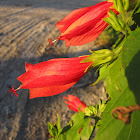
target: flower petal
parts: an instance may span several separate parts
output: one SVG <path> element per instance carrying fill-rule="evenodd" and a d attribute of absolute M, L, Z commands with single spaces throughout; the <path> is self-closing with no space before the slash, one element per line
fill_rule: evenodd
<path fill-rule="evenodd" d="M 41 97 L 46 97 L 56 95 L 61 93 L 65 91 L 71 87 L 76 83 L 74 82 L 69 84 L 57 86 L 52 86 L 40 88 L 35 88 L 29 89 L 30 93 L 29 91 L 29 98 L 31 99 Z"/>
<path fill-rule="evenodd" d="M 75 23 L 75 21 L 79 20 L 82 16 L 83 18 L 81 18 L 85 21 L 83 22 L 87 22 L 85 20 L 87 20 L 88 17 L 85 18 L 87 19 L 83 19 L 86 17 L 83 17 L 84 15 L 88 13 L 91 14 L 89 13 L 92 9 L 93 10 L 107 3 L 106 1 L 105 2 L 101 2 L 93 6 L 82 8 L 78 9 L 73 11 L 62 20 L 57 23 L 56 26 L 61 32 L 62 33 L 64 33 L 71 24 Z M 97 13 L 92 15 L 93 17 L 96 16 Z M 83 20 L 80 20 L 80 22 L 78 21 L 79 23 Z M 108 3 L 108 4 L 112 4 L 110 3 Z M 100 10 L 97 11 L 100 12 Z"/>
<path fill-rule="evenodd" d="M 25 63 L 25 68 L 26 72 L 32 69 L 34 65 L 29 63 Z"/>
<path fill-rule="evenodd" d="M 107 16 L 107 12 L 110 10 L 110 6 L 114 5 L 112 4 L 114 3 L 106 2 L 101 2 L 99 6 L 98 4 L 94 6 L 93 7 L 93 8 L 78 19 L 69 26 L 65 32 L 60 35 L 62 36 L 68 33 L 73 30 L 75 30 L 73 31 L 77 30 L 76 34 L 78 31 L 82 31 L 77 27 L 80 27 L 80 29 L 86 30 L 87 26 L 91 26 L 93 29 L 95 25 L 94 24 L 98 23 L 101 19 L 102 21 L 102 17 L 103 19 L 106 14 Z"/>
<path fill-rule="evenodd" d="M 19 87 L 27 89 L 28 88 L 38 88 L 50 86 L 57 85 L 63 85 L 68 84 L 74 82 L 76 83 L 77 82 L 82 78 L 80 77 L 83 77 L 85 73 L 84 72 L 78 75 L 74 75 L 76 74 L 69 76 L 71 75 L 59 75 L 45 76 L 38 78 L 34 79 L 31 81 L 27 81 L 26 83 L 26 81 Z"/>

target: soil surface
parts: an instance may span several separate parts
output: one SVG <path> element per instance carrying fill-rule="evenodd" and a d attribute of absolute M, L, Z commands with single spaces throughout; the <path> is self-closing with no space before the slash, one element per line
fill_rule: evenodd
<path fill-rule="evenodd" d="M 99 46 L 93 42 L 82 46 L 77 46 L 65 47 L 65 43 L 59 40 L 55 45 L 55 47 L 50 47 L 48 42 L 48 38 L 56 39 L 60 34 L 59 30 L 55 26 L 56 23 L 62 19 L 69 13 L 73 10 L 79 8 L 90 6 L 96 4 L 100 0 L 1 0 L 0 3 L 0 140 L 44 140 L 48 139 L 49 134 L 47 130 L 47 122 L 56 123 L 57 119 L 57 112 L 59 115 L 61 120 L 62 126 L 66 125 L 70 119 L 71 116 L 74 112 L 69 109 L 63 100 L 63 96 L 67 96 L 68 94 L 72 94 L 80 98 L 84 102 L 88 105 L 94 105 L 99 102 L 99 98 L 105 99 L 105 92 L 104 87 L 102 83 L 100 83 L 95 86 L 88 86 L 96 80 L 97 76 L 96 70 L 93 70 L 86 74 L 78 83 L 68 90 L 58 95 L 50 97 L 38 98 L 29 100 L 29 90 L 20 90 L 18 99 L 14 94 L 13 98 L 8 91 L 9 86 L 11 87 L 13 84 L 16 88 L 21 84 L 16 78 L 20 75 L 25 72 L 25 62 L 35 64 L 39 62 L 46 61 L 50 59 L 64 57 L 76 57 L 76 56 L 89 54 L 89 49 L 95 50 L 99 48 Z"/>

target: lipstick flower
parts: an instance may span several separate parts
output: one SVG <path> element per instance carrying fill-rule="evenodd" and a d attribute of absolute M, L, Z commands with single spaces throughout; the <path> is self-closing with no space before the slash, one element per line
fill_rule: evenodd
<path fill-rule="evenodd" d="M 79 46 L 90 42 L 96 39 L 103 31 L 108 25 L 103 19 L 109 16 L 108 13 L 110 10 L 111 8 L 117 15 L 118 13 L 113 7 L 113 0 L 109 0 L 107 1 L 101 2 L 93 6 L 79 9 L 73 11 L 62 20 L 57 23 L 56 26 L 60 31 L 61 33 L 60 37 L 59 37 L 54 41 L 59 40 L 65 40 L 66 44 L 66 46 L 72 46 L 77 45 Z"/>
<path fill-rule="evenodd" d="M 86 107 L 87 107 L 85 103 L 81 101 L 80 100 L 78 97 L 72 95 L 68 95 L 68 97 L 63 96 L 64 101 L 65 99 L 69 101 L 65 101 L 66 104 L 68 104 L 68 107 L 72 110 L 76 112 L 79 112 L 79 110 L 83 112 L 84 112 Z"/>
<path fill-rule="evenodd" d="M 91 62 L 89 63 L 81 63 L 79 62 L 88 56 L 82 56 L 84 57 L 70 58 L 62 58 L 52 59 L 48 61 L 42 62 L 35 65 L 27 63 L 25 65 L 26 72 L 17 78 L 22 83 L 19 88 L 16 89 L 15 90 L 13 86 L 11 90 L 10 88 L 9 91 L 16 95 L 17 97 L 17 95 L 16 91 L 20 89 L 29 89 L 29 97 L 30 99 L 40 97 L 52 96 L 60 93 L 63 92 L 71 87 L 77 82 L 85 75 L 86 71 L 91 64 Z"/>

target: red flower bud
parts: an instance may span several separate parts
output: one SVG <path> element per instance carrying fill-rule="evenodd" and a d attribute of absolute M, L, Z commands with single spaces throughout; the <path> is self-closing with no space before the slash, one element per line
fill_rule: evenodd
<path fill-rule="evenodd" d="M 61 33 L 60 37 L 57 39 L 61 40 L 65 40 L 66 44 L 66 46 L 69 46 L 82 45 L 90 42 L 97 38 L 108 25 L 103 19 L 104 18 L 108 17 L 108 10 L 109 12 L 112 6 L 113 8 L 113 2 L 111 2 L 103 1 L 105 2 L 101 2 L 94 6 L 88 7 L 83 8 L 79 9 L 73 11 L 62 20 L 57 23 L 56 26 L 60 31 Z M 114 8 L 113 11 L 116 11 L 115 13 L 118 14 L 117 12 Z"/>
<path fill-rule="evenodd" d="M 23 89 L 29 89 L 30 91 L 30 95 L 29 97 L 30 99 L 40 97 L 52 96 L 60 93 L 63 92 L 71 87 L 77 82 L 86 74 L 85 70 L 90 66 L 91 62 L 89 63 L 81 63 L 79 62 L 88 56 L 83 56 L 85 57 L 69 58 L 64 58 L 52 59 L 48 61 L 42 62 L 35 65 L 34 65 L 27 63 L 25 65 L 26 72 L 17 78 L 18 80 L 22 82 L 22 85 L 17 89 L 15 91 L 13 87 L 10 91 L 16 94 L 16 92 L 17 90 L 22 88 Z"/>
<path fill-rule="evenodd" d="M 67 106 L 72 110 L 76 112 L 79 112 L 79 108 L 80 110 L 80 111 L 84 112 L 86 107 L 86 104 L 84 102 L 80 101 L 81 100 L 77 97 L 72 95 L 68 95 L 68 97 L 63 96 L 64 101 L 65 99 L 69 100 L 64 102 L 69 105 Z"/>

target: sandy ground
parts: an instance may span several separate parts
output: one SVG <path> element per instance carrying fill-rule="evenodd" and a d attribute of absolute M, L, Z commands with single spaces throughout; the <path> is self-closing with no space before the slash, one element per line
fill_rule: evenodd
<path fill-rule="evenodd" d="M 81 46 L 74 46 L 66 48 L 64 42 L 59 41 L 54 47 L 50 47 L 48 41 L 50 37 L 54 39 L 60 35 L 60 33 L 54 24 L 63 18 L 71 11 L 75 9 L 92 5 L 96 4 L 99 0 L 0 0 L 0 140 L 25 140 L 23 139 L 32 140 L 43 140 L 48 139 L 47 122 L 49 121 L 55 123 L 57 119 L 55 114 L 59 113 L 62 124 L 62 126 L 65 126 L 73 112 L 66 106 L 62 98 L 69 94 L 73 94 L 77 96 L 88 105 L 94 105 L 98 103 L 99 97 L 103 99 L 105 98 L 105 93 L 103 85 L 101 83 L 96 86 L 88 86 L 97 79 L 97 75 L 94 69 L 90 72 L 80 80 L 77 84 L 67 91 L 58 95 L 52 97 L 40 98 L 29 100 L 28 97 L 28 90 L 20 90 L 19 92 L 20 94 L 18 99 L 16 96 L 12 96 L 8 91 L 8 87 L 13 85 L 17 88 L 21 83 L 15 79 L 25 71 L 25 67 L 24 69 L 25 62 L 36 64 L 36 63 L 48 60 L 53 58 L 64 57 L 73 57 L 88 54 L 88 49 L 97 49 L 98 47 L 94 42 Z"/>

